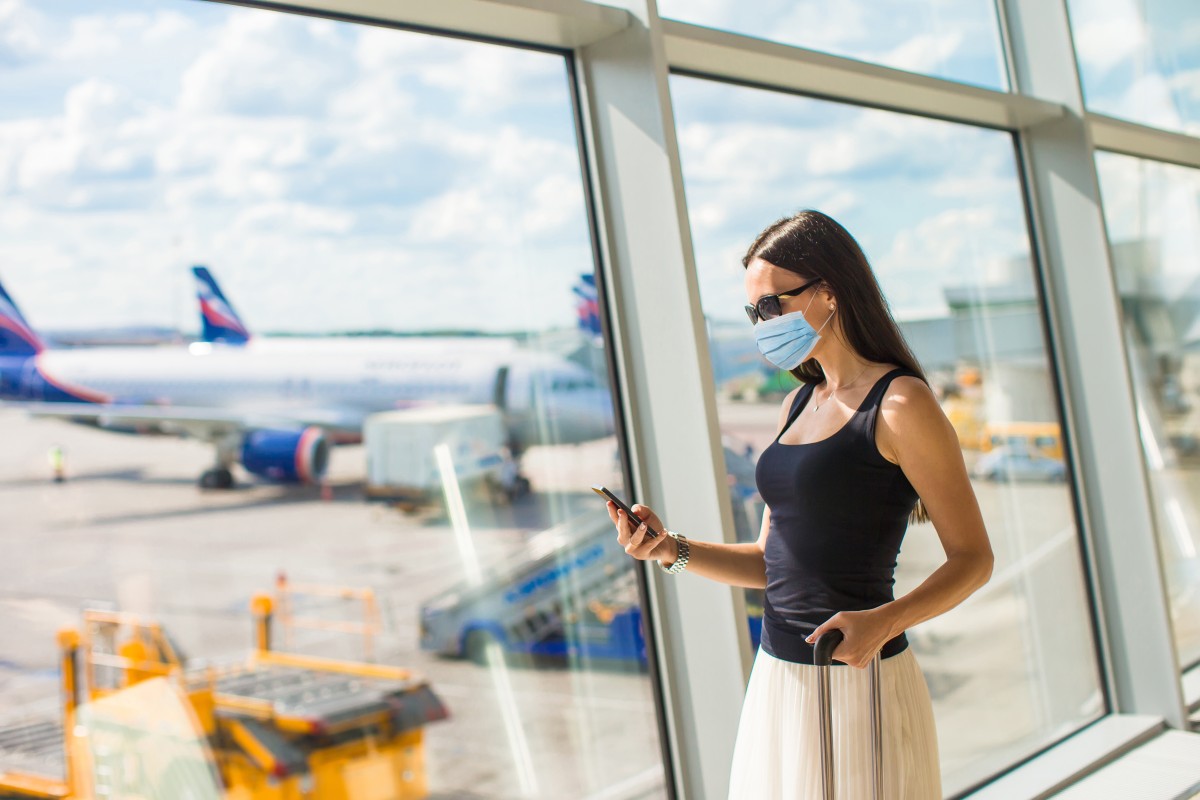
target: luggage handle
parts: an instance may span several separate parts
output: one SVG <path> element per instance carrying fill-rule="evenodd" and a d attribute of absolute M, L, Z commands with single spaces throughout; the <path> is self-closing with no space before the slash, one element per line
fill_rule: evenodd
<path fill-rule="evenodd" d="M 824 800 L 834 800 L 835 796 L 833 760 L 829 669 L 831 668 L 833 651 L 845 639 L 841 629 L 830 629 L 820 636 L 815 644 L 814 663 L 818 668 L 818 698 L 822 775 L 822 789 Z M 882 719 L 880 677 L 881 653 L 877 652 L 868 668 L 868 686 L 873 768 L 872 797 L 876 800 L 882 800 Z"/>

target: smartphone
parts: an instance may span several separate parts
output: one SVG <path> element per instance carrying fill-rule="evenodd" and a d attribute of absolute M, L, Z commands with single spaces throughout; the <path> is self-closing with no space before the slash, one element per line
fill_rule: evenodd
<path fill-rule="evenodd" d="M 608 489 L 602 486 L 593 485 L 591 488 L 594 492 L 615 504 L 619 509 L 623 510 L 636 525 L 642 524 L 643 520 L 634 513 L 629 506 Z M 660 533 L 647 525 L 647 537 L 652 538 L 657 537 Z"/>

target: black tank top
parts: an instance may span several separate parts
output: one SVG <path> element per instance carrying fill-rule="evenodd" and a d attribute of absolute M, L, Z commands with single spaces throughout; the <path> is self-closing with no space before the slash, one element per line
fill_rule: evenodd
<path fill-rule="evenodd" d="M 780 659 L 812 665 L 814 648 L 804 640 L 815 628 L 839 611 L 872 609 L 893 600 L 894 573 L 897 556 L 917 494 L 900 468 L 880 455 L 874 439 L 878 407 L 892 379 L 900 375 L 918 375 L 904 367 L 889 371 L 876 382 L 850 420 L 831 437 L 812 443 L 789 445 L 776 440 L 762 452 L 756 468 L 756 481 L 760 494 L 770 510 L 770 531 L 765 549 L 766 585 L 761 645 L 764 651 Z M 798 392 L 782 435 L 803 410 L 815 386 L 808 383 Z M 897 655 L 908 646 L 903 632 L 883 645 L 882 658 Z"/>

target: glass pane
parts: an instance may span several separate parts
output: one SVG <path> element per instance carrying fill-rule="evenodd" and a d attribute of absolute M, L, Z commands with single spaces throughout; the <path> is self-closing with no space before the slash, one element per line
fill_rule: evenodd
<path fill-rule="evenodd" d="M 703 306 L 710 326 L 721 430 L 744 444 L 743 454 L 755 459 L 777 434 L 780 402 L 796 381 L 760 359 L 746 315 L 741 257 L 760 230 L 778 218 L 803 208 L 821 208 L 847 226 L 865 249 L 903 334 L 914 350 L 957 433 L 997 558 L 992 580 L 959 607 L 908 632 L 934 698 L 945 787 L 948 794 L 973 784 L 1099 716 L 1104 711 L 1071 493 L 1068 488 L 1055 383 L 1049 369 L 1012 140 L 1004 133 L 677 76 L 671 81 Z M 910 526 L 900 556 L 894 592 L 900 597 L 921 583 L 945 559 L 936 532 L 929 523 Z M 761 519 L 761 501 L 747 527 L 757 533 Z"/>
<path fill-rule="evenodd" d="M 1177 647 L 1183 668 L 1200 663 L 1200 402 L 1200 261 L 1200 171 L 1116 154 L 1097 153 L 1097 161 L 1118 290 L 1123 314 L 1123 333 L 1133 375 L 1139 427 L 1150 481 L 1162 560 L 1165 569 Z"/>
<path fill-rule="evenodd" d="M 816 50 L 908 71 L 1000 90 L 1009 88 L 994 0 L 922 0 L 916 3 L 899 0 L 846 0 L 836 3 L 824 3 L 813 0 L 755 0 L 751 4 L 734 0 L 658 0 L 659 11 L 663 17 Z"/>
<path fill-rule="evenodd" d="M 1187 0 L 1068 0 L 1075 48 L 1080 68 L 1086 104 L 1090 110 L 1161 128 L 1200 134 L 1200 6 Z"/>
<path fill-rule="evenodd" d="M 561 56 L 219 4 L 154 0 L 13 2 L 0 7 L 0 277 L 0 442 L 0 541 L 10 570 L 0 594 L 0 795 L 16 773 L 68 781 L 72 797 L 148 797 L 486 798 L 607 796 L 617 786 L 663 797 L 663 769 L 632 560 L 622 551 L 591 483 L 624 489 L 596 305 L 593 260 L 566 64 Z"/>

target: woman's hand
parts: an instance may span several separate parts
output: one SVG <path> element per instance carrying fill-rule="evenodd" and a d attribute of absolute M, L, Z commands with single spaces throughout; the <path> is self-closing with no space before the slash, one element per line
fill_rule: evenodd
<path fill-rule="evenodd" d="M 644 521 L 640 526 L 635 527 L 633 522 L 624 511 L 620 509 L 612 502 L 608 500 L 607 505 L 608 512 L 618 532 L 618 541 L 629 555 L 639 560 L 656 560 L 673 562 L 678 553 L 677 549 L 678 545 L 673 537 L 665 535 L 665 527 L 655 513 L 647 507 L 639 504 L 632 505 L 633 512 Z M 649 537 L 647 530 L 647 522 L 651 528 L 661 533 L 656 537 Z"/>
<path fill-rule="evenodd" d="M 845 637 L 832 654 L 832 658 L 859 669 L 867 667 L 884 644 L 892 638 L 892 616 L 884 607 L 863 611 L 849 611 L 839 612 L 818 627 L 805 641 L 813 645 L 821 635 L 832 629 L 840 629 Z"/>

